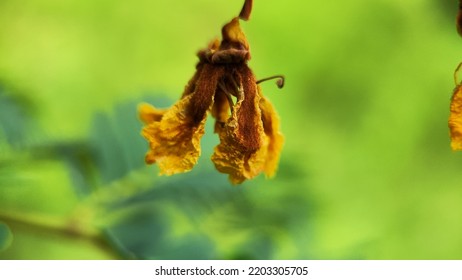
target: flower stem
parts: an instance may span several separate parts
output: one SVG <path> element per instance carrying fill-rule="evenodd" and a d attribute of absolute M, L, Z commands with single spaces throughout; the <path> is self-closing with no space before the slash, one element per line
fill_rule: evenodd
<path fill-rule="evenodd" d="M 243 7 L 239 15 L 239 18 L 246 21 L 249 20 L 252 9 L 253 4 L 253 0 L 245 0 L 244 6 Z"/>
<path fill-rule="evenodd" d="M 10 212 L 2 210 L 0 213 L 0 220 L 12 225 L 22 225 L 27 227 L 30 231 L 34 231 L 58 234 L 68 238 L 85 239 L 91 242 L 110 255 L 117 259 L 121 258 L 118 252 L 115 251 L 101 230 L 88 224 L 83 223 L 77 219 L 78 217 L 71 216 L 67 218 L 63 218 L 50 216 L 46 216 L 41 214 L 23 213 Z"/>

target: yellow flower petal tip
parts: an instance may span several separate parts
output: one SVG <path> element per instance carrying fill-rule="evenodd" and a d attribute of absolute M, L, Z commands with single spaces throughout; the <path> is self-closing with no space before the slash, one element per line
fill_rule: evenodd
<path fill-rule="evenodd" d="M 462 150 L 462 139 L 457 139 L 457 141 L 451 141 L 451 148 L 452 150 L 457 151 Z"/>
<path fill-rule="evenodd" d="M 145 124 L 150 123 L 156 121 L 160 121 L 162 117 L 166 111 L 166 109 L 158 109 L 151 105 L 146 103 L 143 103 L 138 106 L 139 117 Z"/>
<path fill-rule="evenodd" d="M 215 133 L 219 135 L 220 143 L 216 147 L 211 158 L 217 170 L 228 175 L 231 184 L 239 184 L 263 173 L 269 178 L 275 175 L 284 139 L 279 129 L 279 118 L 271 103 L 263 95 L 258 83 L 277 77 L 281 79 L 278 83 L 278 87 L 283 87 L 283 76 L 280 75 L 257 81 L 247 62 L 250 58 L 249 46 L 246 37 L 239 24 L 239 18 L 235 18 L 222 28 L 222 41 L 214 40 L 204 49 L 198 52 L 199 61 L 196 67 L 196 72 L 186 86 L 181 98 L 170 109 L 158 109 L 148 104 L 140 104 L 138 109 L 139 117 L 145 124 L 142 133 L 150 145 L 145 158 L 147 164 L 157 163 L 161 175 L 170 175 L 191 170 L 200 156 L 200 139 L 203 135 L 206 118 L 209 113 L 215 118 Z M 251 11 L 252 1 L 246 0 L 240 17 L 248 20 Z"/>

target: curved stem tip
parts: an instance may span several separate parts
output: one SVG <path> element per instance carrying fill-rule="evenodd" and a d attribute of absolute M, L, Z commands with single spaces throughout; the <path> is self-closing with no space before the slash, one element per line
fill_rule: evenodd
<path fill-rule="evenodd" d="M 285 83 L 285 77 L 282 75 L 276 75 L 274 76 L 268 77 L 257 81 L 256 83 L 259 84 L 259 83 L 274 79 L 278 79 L 276 83 L 278 87 L 279 88 L 283 88 Z"/>

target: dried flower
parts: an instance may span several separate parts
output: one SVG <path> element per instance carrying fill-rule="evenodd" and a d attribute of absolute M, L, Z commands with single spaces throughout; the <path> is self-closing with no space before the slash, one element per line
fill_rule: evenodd
<path fill-rule="evenodd" d="M 215 119 L 215 132 L 219 135 L 220 143 L 215 149 L 212 159 L 218 171 L 228 174 L 232 184 L 241 184 L 244 180 L 253 178 L 262 172 L 271 178 L 275 173 L 284 139 L 279 130 L 279 119 L 271 103 L 264 97 L 258 84 L 268 79 L 257 81 L 247 63 L 250 58 L 249 45 L 236 17 L 222 28 L 222 41 L 215 40 L 198 53 L 199 61 L 196 67 L 196 72 L 188 83 L 180 100 L 168 109 L 159 109 L 147 104 L 140 105 L 139 112 L 141 120 L 146 124 L 141 133 L 148 140 L 150 147 L 145 159 L 147 164 L 158 163 L 161 174 L 171 175 L 191 170 L 200 156 L 200 139 L 204 133 L 204 127 L 208 111 Z M 252 1 L 246 0 L 239 17 L 246 20 L 250 17 Z M 281 75 L 269 78 L 280 78 L 277 85 L 282 88 L 284 79 Z M 236 97 L 236 103 L 232 100 Z"/>
<path fill-rule="evenodd" d="M 457 75 L 462 65 L 462 63 L 458 65 L 455 71 L 454 77 L 456 85 L 451 99 L 450 110 L 449 123 L 451 142 L 451 148 L 454 150 L 462 150 L 462 85 L 458 82 Z"/>

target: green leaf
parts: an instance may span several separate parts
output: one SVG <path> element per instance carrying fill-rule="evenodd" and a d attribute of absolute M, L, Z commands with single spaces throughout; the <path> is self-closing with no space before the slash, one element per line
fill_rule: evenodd
<path fill-rule="evenodd" d="M 4 223 L 0 222 L 0 251 L 3 251 L 9 247 L 12 243 L 13 239 L 13 235 L 9 227 Z"/>
<path fill-rule="evenodd" d="M 37 126 L 35 125 L 34 118 L 35 109 L 28 97 L 22 95 L 15 92 L 11 92 L 7 90 L 0 84 L 0 137 L 2 133 L 6 141 L 14 148 L 20 148 L 25 145 L 30 138 L 37 132 Z"/>

